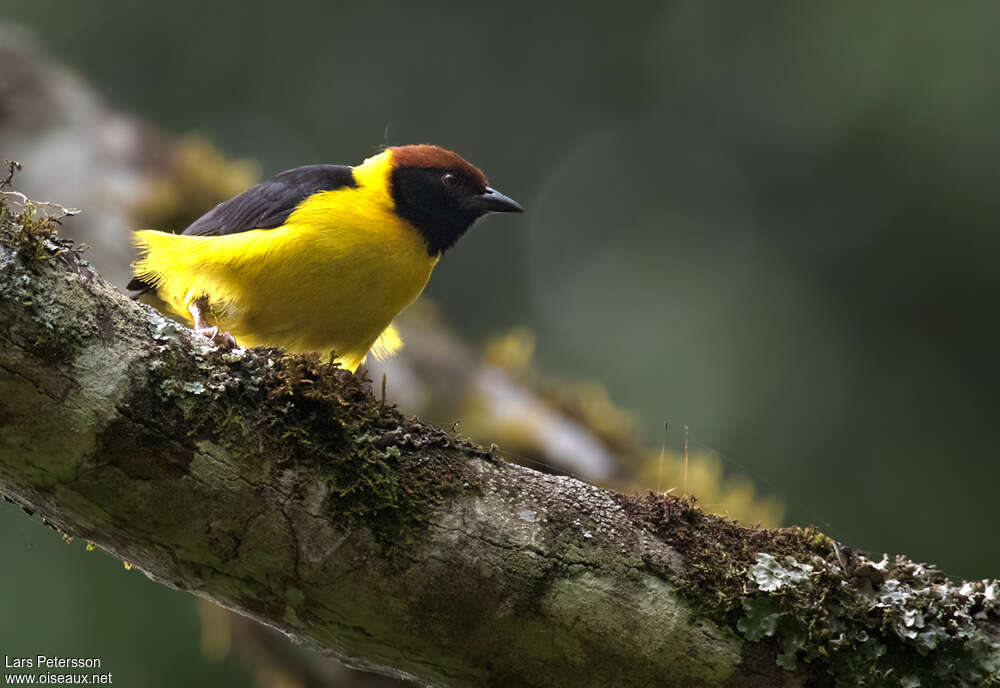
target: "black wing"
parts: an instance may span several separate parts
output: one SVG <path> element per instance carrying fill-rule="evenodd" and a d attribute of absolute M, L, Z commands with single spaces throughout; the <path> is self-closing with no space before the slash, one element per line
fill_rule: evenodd
<path fill-rule="evenodd" d="M 281 173 L 216 206 L 184 230 L 184 235 L 226 235 L 254 229 L 268 229 L 280 226 L 303 200 L 316 192 L 358 186 L 349 166 L 329 165 L 311 165 L 296 168 Z"/>
<path fill-rule="evenodd" d="M 292 169 L 281 173 L 216 206 L 185 229 L 181 234 L 205 236 L 233 234 L 254 229 L 269 229 L 282 225 L 301 202 L 315 193 L 347 187 L 357 187 L 357 183 L 350 167 L 337 165 L 310 165 Z M 135 277 L 126 287 L 130 290 L 140 290 L 136 297 L 153 290 L 151 285 Z"/>

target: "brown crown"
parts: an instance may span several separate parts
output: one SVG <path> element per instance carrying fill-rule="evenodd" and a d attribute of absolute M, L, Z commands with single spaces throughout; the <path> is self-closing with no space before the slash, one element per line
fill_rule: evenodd
<path fill-rule="evenodd" d="M 408 167 L 439 168 L 455 172 L 472 180 L 483 189 L 489 184 L 483 172 L 452 151 L 434 145 L 424 144 L 403 146 L 392 147 L 392 161 L 395 167 Z"/>

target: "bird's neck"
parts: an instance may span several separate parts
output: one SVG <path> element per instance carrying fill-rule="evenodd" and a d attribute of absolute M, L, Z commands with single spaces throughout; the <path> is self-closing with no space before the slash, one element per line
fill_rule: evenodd
<path fill-rule="evenodd" d="M 474 223 L 476 216 L 444 218 L 430 214 L 419 204 L 399 208 L 399 202 L 394 200 L 392 191 L 394 166 L 392 159 L 392 148 L 364 160 L 360 165 L 352 168 L 355 179 L 360 187 L 368 193 L 374 201 L 384 203 L 399 217 L 415 228 L 426 242 L 428 255 L 434 257 L 439 256 L 454 245 Z"/>

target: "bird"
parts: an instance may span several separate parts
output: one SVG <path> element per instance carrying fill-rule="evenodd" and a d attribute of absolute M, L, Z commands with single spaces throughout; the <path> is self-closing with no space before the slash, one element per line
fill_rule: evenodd
<path fill-rule="evenodd" d="M 133 232 L 139 255 L 129 287 L 135 299 L 154 294 L 171 314 L 185 321 L 218 346 L 274 346 L 293 352 L 321 352 L 353 373 L 372 351 L 378 357 L 394 353 L 403 344 L 391 321 L 420 296 L 442 254 L 451 249 L 479 218 L 491 212 L 524 212 L 522 205 L 490 186 L 483 172 L 452 151 L 429 143 L 389 147 L 354 166 L 324 164 L 308 165 L 287 170 L 212 208 L 179 234 L 149 229 Z"/>

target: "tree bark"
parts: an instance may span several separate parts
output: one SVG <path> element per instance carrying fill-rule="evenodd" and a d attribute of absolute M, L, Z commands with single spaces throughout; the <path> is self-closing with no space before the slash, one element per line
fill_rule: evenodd
<path fill-rule="evenodd" d="M 965 591 L 900 559 L 890 566 L 871 562 L 813 531 L 746 529 L 704 514 L 686 502 L 662 496 L 628 498 L 567 477 L 547 475 L 504 462 L 488 450 L 383 406 L 358 378 L 309 358 L 266 349 L 223 351 L 147 307 L 130 301 L 101 279 L 71 247 L 51 235 L 52 224 L 3 203 L 0 229 L 0 491 L 62 532 L 88 540 L 144 571 L 153 580 L 216 601 L 356 667 L 442 686 L 821 686 L 881 671 L 886 685 L 906 685 L 900 662 L 930 685 L 942 666 L 960 656 L 983 677 L 997 658 L 997 591 L 984 581 Z M 874 618 L 836 598 L 849 611 L 820 634 L 812 611 L 838 595 L 869 595 Z M 858 670 L 839 665 L 877 645 L 882 650 Z M 908 585 L 912 599 L 896 609 L 882 594 Z M 962 636 L 946 630 L 964 593 Z M 937 609 L 917 593 L 934 586 L 946 589 Z M 939 625 L 943 634 L 929 651 L 919 649 L 920 638 Z M 921 625 L 905 621 L 915 609 Z"/>

